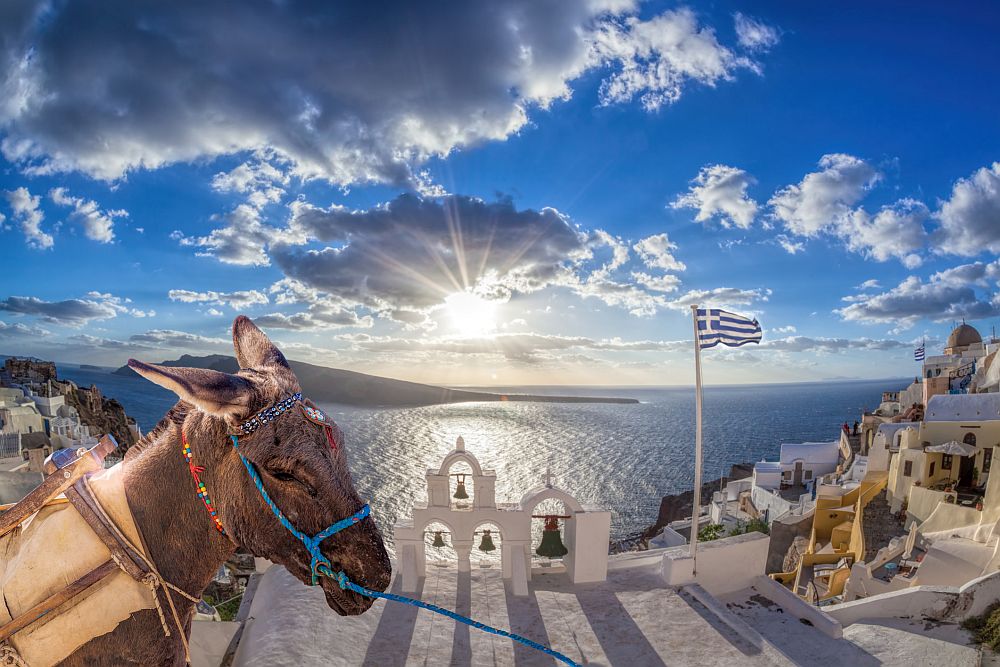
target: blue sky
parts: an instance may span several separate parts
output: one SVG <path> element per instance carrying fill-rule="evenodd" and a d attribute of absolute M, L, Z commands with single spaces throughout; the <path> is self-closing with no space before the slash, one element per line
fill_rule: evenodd
<path fill-rule="evenodd" d="M 690 3 L 572 2 L 437 3 L 432 12 L 401 3 L 396 11 L 349 5 L 251 3 L 237 16 L 220 9 L 175 6 L 100 12 L 86 4 L 8 3 L 0 11 L 0 351 L 115 366 L 130 356 L 155 361 L 188 353 L 227 352 L 227 327 L 238 312 L 255 317 L 292 358 L 409 379 L 458 384 L 671 384 L 691 382 L 689 303 L 698 302 L 758 316 L 766 332 L 764 345 L 705 354 L 709 382 L 755 382 L 896 376 L 914 372 L 911 347 L 922 338 L 938 347 L 955 321 L 966 318 L 986 333 L 1000 317 L 1000 149 L 997 12 L 990 4 L 883 3 L 821 8 L 813 3 Z"/>

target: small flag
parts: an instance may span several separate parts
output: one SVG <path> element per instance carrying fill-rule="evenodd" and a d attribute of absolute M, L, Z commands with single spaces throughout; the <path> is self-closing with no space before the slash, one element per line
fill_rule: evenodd
<path fill-rule="evenodd" d="M 921 345 L 914 350 L 914 361 L 923 361 L 925 358 L 925 343 L 922 341 Z"/>
<path fill-rule="evenodd" d="M 720 344 L 731 347 L 736 347 L 751 343 L 760 343 L 762 336 L 762 330 L 756 319 L 751 319 L 719 309 L 697 309 L 697 325 L 699 344 L 699 349 L 707 349 Z"/>

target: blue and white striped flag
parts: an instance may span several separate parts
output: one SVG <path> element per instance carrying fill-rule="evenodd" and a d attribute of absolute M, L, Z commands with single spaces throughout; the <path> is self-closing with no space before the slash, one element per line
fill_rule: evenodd
<path fill-rule="evenodd" d="M 762 330 L 756 319 L 751 319 L 719 309 L 699 309 L 697 311 L 697 325 L 699 344 L 699 349 L 707 349 L 720 344 L 731 347 L 736 347 L 751 343 L 760 343 L 762 336 Z"/>
<path fill-rule="evenodd" d="M 923 342 L 920 344 L 922 345 L 914 349 L 914 361 L 923 361 L 925 358 L 925 343 Z"/>

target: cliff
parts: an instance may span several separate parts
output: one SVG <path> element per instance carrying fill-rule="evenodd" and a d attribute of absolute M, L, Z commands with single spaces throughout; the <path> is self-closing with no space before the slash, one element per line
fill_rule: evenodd
<path fill-rule="evenodd" d="M 289 364 L 295 373 L 305 394 L 313 401 L 361 406 L 411 406 L 478 401 L 490 402 L 503 401 L 522 402 L 601 403 L 635 404 L 639 402 L 632 398 L 555 396 L 523 394 L 503 394 L 453 389 L 375 376 L 357 372 L 320 366 L 290 359 Z M 184 355 L 177 360 L 165 361 L 160 365 L 206 368 L 234 374 L 239 369 L 235 358 L 223 355 L 192 356 Z M 113 372 L 117 375 L 139 377 L 131 368 L 124 366 Z"/>
<path fill-rule="evenodd" d="M 676 494 L 668 495 L 662 498 L 656 523 L 648 528 L 643 534 L 643 538 L 647 540 L 655 536 L 670 522 L 690 517 L 693 509 L 693 489 Z M 753 464 L 736 464 L 731 467 L 729 476 L 708 481 L 703 483 L 701 493 L 701 503 L 703 508 L 711 500 L 712 494 L 720 489 L 720 484 L 724 481 L 733 481 L 750 477 L 753 471 Z"/>
<path fill-rule="evenodd" d="M 115 437 L 123 453 L 135 442 L 135 438 L 129 426 L 136 422 L 125 413 L 123 406 L 117 400 L 104 397 L 96 386 L 85 388 L 80 387 L 71 381 L 58 379 L 55 364 L 51 362 L 25 358 L 10 357 L 5 360 L 3 372 L 4 378 L 9 382 L 29 387 L 39 395 L 50 396 L 63 395 L 67 405 L 76 409 L 82 423 L 88 426 L 92 435 L 96 437 L 109 433 Z"/>
<path fill-rule="evenodd" d="M 136 440 L 128 425 L 136 422 L 126 414 L 124 408 L 116 399 L 104 397 L 96 386 L 82 388 L 70 381 L 60 381 L 57 385 L 61 387 L 67 404 L 77 409 L 82 422 L 90 427 L 91 433 L 98 437 L 109 432 L 118 441 L 122 456 Z"/>

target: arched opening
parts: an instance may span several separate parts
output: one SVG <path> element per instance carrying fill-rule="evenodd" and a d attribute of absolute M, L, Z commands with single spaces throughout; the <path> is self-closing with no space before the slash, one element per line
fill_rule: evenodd
<path fill-rule="evenodd" d="M 964 436 L 963 441 L 966 445 L 967 444 L 974 446 L 976 445 L 976 436 L 973 432 L 969 432 Z"/>
<path fill-rule="evenodd" d="M 427 563 L 434 566 L 447 566 L 457 562 L 457 553 L 454 548 L 455 531 L 444 521 L 431 521 L 425 527 L 423 533 L 424 547 Z"/>
<path fill-rule="evenodd" d="M 473 468 L 464 460 L 457 460 L 449 466 L 448 472 L 449 478 L 449 495 L 452 509 L 461 510 L 470 510 L 474 507 L 475 489 Z"/>
<path fill-rule="evenodd" d="M 556 561 L 561 561 L 567 554 L 568 550 L 566 538 L 566 522 L 571 520 L 573 513 L 567 505 L 565 501 L 557 497 L 549 497 L 538 502 L 530 512 L 532 517 L 531 530 L 531 557 L 534 565 L 547 566 Z"/>
<path fill-rule="evenodd" d="M 500 568 L 503 539 L 502 531 L 499 526 L 492 522 L 485 522 L 475 526 L 473 534 L 473 545 L 470 559 L 474 568 L 477 565 L 482 568 Z"/>

